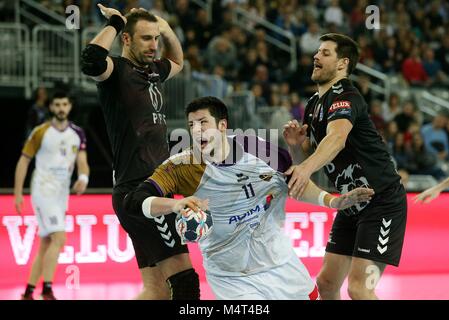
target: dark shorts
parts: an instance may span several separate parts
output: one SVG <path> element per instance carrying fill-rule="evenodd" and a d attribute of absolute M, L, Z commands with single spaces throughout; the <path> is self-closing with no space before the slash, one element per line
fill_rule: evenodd
<path fill-rule="evenodd" d="M 354 216 L 349 216 L 342 212 L 338 212 L 335 218 L 326 248 L 327 252 L 344 255 L 362 258 L 391 265 L 398 266 L 400 261 L 405 233 L 407 214 L 407 205 L 406 192 L 402 184 L 397 183 L 392 187 L 374 196 L 369 205 L 358 214 Z"/>
<path fill-rule="evenodd" d="M 114 210 L 122 226 L 129 235 L 132 241 L 137 261 L 139 268 L 152 267 L 161 261 L 178 254 L 184 253 L 188 253 L 188 247 L 182 244 L 179 236 L 175 228 L 175 222 L 176 214 L 174 213 L 168 215 L 162 216 L 158 219 L 149 219 L 144 216 L 142 212 L 136 213 L 127 212 L 123 207 L 123 200 L 127 193 L 136 187 L 139 183 L 126 183 L 128 184 L 118 186 L 113 189 L 112 200 Z"/>

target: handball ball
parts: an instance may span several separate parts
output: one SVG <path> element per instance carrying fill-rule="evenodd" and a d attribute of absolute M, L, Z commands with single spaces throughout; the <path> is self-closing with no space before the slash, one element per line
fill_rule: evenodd
<path fill-rule="evenodd" d="M 199 209 L 197 213 L 189 208 L 186 208 L 186 215 L 179 214 L 176 219 L 176 229 L 183 242 L 197 242 L 203 238 L 211 231 L 213 224 L 212 217 L 210 212 Z"/>

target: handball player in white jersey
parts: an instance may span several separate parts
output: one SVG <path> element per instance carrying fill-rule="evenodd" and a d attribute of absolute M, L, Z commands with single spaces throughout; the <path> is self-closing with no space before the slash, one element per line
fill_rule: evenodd
<path fill-rule="evenodd" d="M 79 194 L 84 192 L 88 183 L 89 167 L 87 162 L 86 145 L 86 140 L 84 132 L 81 128 L 68 121 L 68 116 L 72 107 L 69 97 L 65 93 L 59 92 L 53 96 L 50 105 L 50 110 L 53 116 L 50 120 L 34 128 L 26 142 L 16 167 L 14 192 L 16 209 L 18 213 L 22 213 L 23 199 L 23 186 L 31 159 L 35 157 L 36 161 L 31 183 L 31 198 L 34 211 L 39 227 L 40 247 L 33 263 L 25 292 L 21 298 L 25 300 L 32 300 L 35 287 L 40 277 L 43 276 L 42 299 L 47 300 L 55 300 L 52 288 L 52 283 L 58 260 L 59 254 L 66 240 L 65 229 L 65 216 L 67 208 L 71 177 L 76 163 L 78 172 L 78 178 L 73 187 L 74 191 Z"/>
<path fill-rule="evenodd" d="M 126 196 L 125 205 L 144 216 L 149 219 L 173 212 L 186 214 L 184 208 L 208 210 L 213 218 L 213 228 L 199 243 L 208 282 L 217 299 L 317 299 L 318 292 L 307 270 L 295 253 L 290 240 L 282 230 L 285 218 L 285 205 L 288 192 L 285 173 L 292 164 L 288 152 L 254 136 L 227 136 L 228 122 L 227 106 L 215 97 L 203 97 L 193 101 L 185 108 L 194 147 L 171 157 L 156 169 L 149 178 Z M 343 209 L 371 198 L 373 190 L 365 188 L 358 188 L 338 198 L 319 188 L 310 180 L 301 200 L 337 209 Z M 180 194 L 186 197 L 180 200 L 163 198 L 168 193 Z"/>

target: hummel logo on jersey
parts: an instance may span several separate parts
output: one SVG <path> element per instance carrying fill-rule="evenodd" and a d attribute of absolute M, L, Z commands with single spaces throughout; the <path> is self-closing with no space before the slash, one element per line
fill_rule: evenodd
<path fill-rule="evenodd" d="M 341 83 L 338 85 L 336 85 L 332 86 L 333 92 L 334 93 L 339 94 L 343 92 L 344 90 Z"/>
<path fill-rule="evenodd" d="M 238 177 L 237 182 L 239 182 L 244 181 L 249 179 L 249 177 L 241 173 L 237 174 L 236 173 L 237 179 Z"/>
<path fill-rule="evenodd" d="M 383 217 L 382 222 L 380 229 L 380 234 L 378 238 L 379 244 L 377 245 L 377 249 L 380 254 L 384 254 L 388 247 L 387 244 L 389 240 L 389 236 L 388 235 L 390 231 L 390 227 L 392 220 L 393 219 L 386 221 Z"/>

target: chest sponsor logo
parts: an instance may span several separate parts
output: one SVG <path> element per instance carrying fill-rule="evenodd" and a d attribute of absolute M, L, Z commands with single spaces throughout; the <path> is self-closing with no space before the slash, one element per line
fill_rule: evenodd
<path fill-rule="evenodd" d="M 351 109 L 351 102 L 349 101 L 336 101 L 338 102 L 334 102 L 329 109 L 329 113 L 332 113 L 338 110 L 345 109 Z"/>
<path fill-rule="evenodd" d="M 251 219 L 246 219 L 252 217 L 255 213 L 256 215 L 257 216 L 260 211 L 261 211 L 262 207 L 261 205 L 257 205 L 257 206 L 240 215 L 235 215 L 230 217 L 228 225 L 229 224 L 241 222 L 244 220 L 247 221 Z"/>
<path fill-rule="evenodd" d="M 158 113 L 161 111 L 163 104 L 163 99 L 161 91 L 159 89 L 156 84 L 150 82 L 148 90 L 150 95 L 150 100 L 151 104 L 156 112 Z"/>

